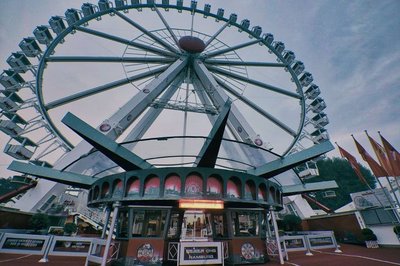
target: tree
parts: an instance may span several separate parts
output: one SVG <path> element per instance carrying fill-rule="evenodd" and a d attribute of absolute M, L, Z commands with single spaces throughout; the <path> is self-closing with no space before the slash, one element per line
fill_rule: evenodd
<path fill-rule="evenodd" d="M 35 213 L 30 219 L 30 224 L 32 229 L 34 229 L 34 232 L 38 232 L 39 230 L 47 228 L 49 224 L 49 218 L 47 214 L 41 213 Z"/>
<path fill-rule="evenodd" d="M 283 216 L 282 225 L 285 231 L 297 231 L 301 230 L 301 222 L 302 222 L 301 218 L 296 215 L 291 214 Z"/>
<path fill-rule="evenodd" d="M 343 206 L 351 202 L 350 192 L 351 193 L 368 190 L 368 186 L 360 181 L 348 162 L 344 159 L 336 157 L 332 159 L 328 158 L 318 161 L 317 164 L 319 171 L 319 176 L 306 180 L 306 183 L 318 182 L 320 181 L 335 180 L 340 188 L 332 190 L 335 191 L 336 197 L 332 198 L 323 198 L 323 192 L 315 192 L 312 196 L 324 205 L 334 210 Z M 371 188 L 376 188 L 375 178 L 368 169 L 361 165 L 360 164 L 361 171 Z"/>

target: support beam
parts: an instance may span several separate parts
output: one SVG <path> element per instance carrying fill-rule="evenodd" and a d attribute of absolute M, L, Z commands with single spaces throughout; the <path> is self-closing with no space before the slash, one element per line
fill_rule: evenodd
<path fill-rule="evenodd" d="M 234 72 L 230 72 L 226 70 L 214 66 L 208 65 L 207 64 L 207 68 L 211 71 L 240 81 L 246 82 L 253 85 L 284 95 L 297 99 L 301 99 L 303 97 L 299 94 L 295 93 L 288 90 L 284 89 L 264 83 L 257 80 L 251 79 L 235 73 Z"/>
<path fill-rule="evenodd" d="M 87 189 L 91 187 L 95 180 L 90 176 L 82 175 L 69 172 L 64 172 L 50 168 L 46 167 L 39 166 L 31 164 L 19 162 L 20 161 L 14 161 L 9 165 L 8 169 L 14 171 L 42 178 L 64 184 L 73 186 L 75 187 Z"/>
<path fill-rule="evenodd" d="M 94 62 L 117 63 L 136 63 L 157 64 L 166 64 L 173 63 L 177 59 L 166 57 L 124 57 L 102 56 L 51 56 L 45 59 L 46 62 Z"/>
<path fill-rule="evenodd" d="M 155 4 L 154 6 L 155 10 L 159 17 L 170 34 L 176 45 L 180 50 L 180 47 L 179 42 L 177 38 L 177 37 L 171 28 L 168 23 L 162 15 L 161 13 L 156 6 Z"/>
<path fill-rule="evenodd" d="M 121 18 L 140 31 L 167 49 L 171 52 L 175 53 L 179 53 L 179 51 L 177 50 L 168 43 L 151 32 L 147 30 L 143 27 L 131 19 L 120 12 L 116 10 L 115 14 Z"/>
<path fill-rule="evenodd" d="M 265 178 L 270 178 L 293 168 L 305 162 L 315 158 L 328 152 L 334 149 L 334 147 L 329 141 L 325 141 L 325 142 L 315 145 L 307 149 L 301 151 L 294 154 L 287 155 L 286 157 L 275 160 L 254 169 L 251 169 L 247 171 L 250 174 L 261 176 Z"/>
<path fill-rule="evenodd" d="M 149 52 L 160 55 L 174 57 L 178 57 L 176 54 L 163 50 L 153 47 L 149 45 L 136 42 L 132 41 L 113 35 L 109 34 L 99 31 L 79 26 L 75 28 L 77 29 L 76 30 L 90 34 L 96 36 L 116 42 L 117 42 L 130 46 Z"/>
<path fill-rule="evenodd" d="M 144 115 L 140 120 L 135 127 L 127 136 L 124 140 L 124 142 L 133 141 L 142 138 L 147 130 L 150 128 L 153 123 L 161 113 L 164 110 L 161 108 L 150 108 Z M 168 102 L 175 93 L 182 83 L 184 78 L 184 73 L 181 73 L 165 91 L 160 97 L 160 102 Z M 132 150 L 132 147 L 137 143 L 131 143 L 124 146 Z"/>
<path fill-rule="evenodd" d="M 336 181 L 322 181 L 324 182 L 304 183 L 305 184 L 290 185 L 282 186 L 282 194 L 283 196 L 287 196 L 299 194 L 307 192 L 313 192 L 323 190 L 338 188 Z"/>
<path fill-rule="evenodd" d="M 118 87 L 131 83 L 131 82 L 139 80 L 155 75 L 164 71 L 169 67 L 164 66 L 158 68 L 135 75 L 128 78 L 123 79 L 116 81 L 111 82 L 100 86 L 70 95 L 46 104 L 45 108 L 48 110 L 70 103 L 74 101 L 79 100 L 92 95 L 100 93 Z"/>
<path fill-rule="evenodd" d="M 298 134 L 296 132 L 284 123 L 257 105 L 252 101 L 248 99 L 244 96 L 233 89 L 225 83 L 220 79 L 216 77 L 216 81 L 223 87 L 228 91 L 235 96 L 244 103 L 263 116 L 279 127 L 286 132 L 292 136 L 294 137 Z"/>
<path fill-rule="evenodd" d="M 205 62 L 203 63 L 215 65 L 235 66 L 242 66 L 261 67 L 286 67 L 287 65 L 282 63 L 278 63 L 260 62 L 240 61 L 221 60 L 215 59 L 207 59 L 203 61 Z"/>
<path fill-rule="evenodd" d="M 148 163 L 141 158 L 124 147 L 115 142 L 72 114 L 68 112 L 61 121 L 70 128 L 94 147 L 106 156 L 111 160 L 122 168 L 127 171 L 145 169 L 151 168 L 153 166 Z"/>
<path fill-rule="evenodd" d="M 229 114 L 231 103 L 229 99 L 223 107 L 218 118 L 214 124 L 212 129 L 198 156 L 195 163 L 199 167 L 206 167 L 211 168 L 215 167 L 215 165 L 220 148 Z"/>
<path fill-rule="evenodd" d="M 259 38 L 254 40 L 250 41 L 246 43 L 244 43 L 231 47 L 230 47 L 212 52 L 205 54 L 205 58 L 215 57 L 216 56 L 227 53 L 233 51 L 249 46 L 253 45 L 260 42 Z"/>

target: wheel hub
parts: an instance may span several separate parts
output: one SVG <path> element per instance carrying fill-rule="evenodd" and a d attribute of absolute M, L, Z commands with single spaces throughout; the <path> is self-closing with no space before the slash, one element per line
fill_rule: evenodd
<path fill-rule="evenodd" d="M 189 53 L 199 53 L 203 52 L 206 47 L 204 42 L 200 39 L 196 37 L 190 36 L 184 36 L 179 39 L 179 46 L 185 51 Z"/>

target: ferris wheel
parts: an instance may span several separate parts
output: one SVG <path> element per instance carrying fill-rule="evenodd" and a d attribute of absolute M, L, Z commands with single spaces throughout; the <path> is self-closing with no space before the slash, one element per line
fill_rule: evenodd
<path fill-rule="evenodd" d="M 141 146 L 138 140 L 151 139 L 206 136 L 227 101 L 233 101 L 224 138 L 257 147 L 268 152 L 269 159 L 283 156 L 329 139 L 325 127 L 330 122 L 324 112 L 326 105 L 320 95 L 320 88 L 313 83 L 313 75 L 305 70 L 304 63 L 296 58 L 293 51 L 287 50 L 283 42 L 275 40 L 272 33 L 263 32 L 262 27 L 250 25 L 249 19 L 241 19 L 235 14 L 226 14 L 222 8 L 214 9 L 207 3 L 201 9 L 194 0 L 187 6 L 180 0 L 173 3 L 167 1 L 114 0 L 100 0 L 97 4 L 85 3 L 79 9 L 69 8 L 63 16 L 52 16 L 46 25 L 37 26 L 32 37 L 26 37 L 18 44 L 21 50 L 11 54 L 7 61 L 10 67 L 1 74 L 0 81 L 2 85 L 0 101 L 1 114 L 0 129 L 11 137 L 3 152 L 17 159 L 43 165 L 51 165 L 66 152 L 74 150 L 79 141 L 61 121 L 66 112 L 71 112 L 95 127 L 111 139 L 141 151 L 142 158 L 157 165 L 154 154 L 145 152 L 151 146 Z M 178 153 L 193 147 L 190 142 L 183 142 Z M 181 159 L 180 164 L 184 165 L 193 161 Z M 161 149 L 171 149 L 160 145 L 155 145 Z M 60 168 L 69 167 L 67 162 Z M 166 159 L 158 165 L 167 164 Z M 250 161 L 246 166 L 253 167 Z"/>

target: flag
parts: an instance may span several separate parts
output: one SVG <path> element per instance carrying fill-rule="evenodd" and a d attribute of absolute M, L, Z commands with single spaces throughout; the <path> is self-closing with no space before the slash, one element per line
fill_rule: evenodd
<path fill-rule="evenodd" d="M 350 164 L 352 168 L 353 169 L 360 180 L 362 182 L 368 185 L 367 181 L 366 180 L 362 174 L 361 171 L 360 167 L 355 157 L 342 148 L 336 143 L 339 149 L 339 151 L 342 157 L 347 159 L 347 160 Z"/>
<path fill-rule="evenodd" d="M 392 170 L 392 174 L 395 176 L 400 176 L 400 154 L 384 137 L 378 132 L 381 138 L 382 143 L 386 152 L 387 157 L 389 161 Z"/>
<path fill-rule="evenodd" d="M 394 176 L 393 173 L 388 157 L 387 157 L 385 149 L 378 143 L 368 135 L 367 131 L 365 131 L 367 135 L 373 149 L 376 155 L 381 166 L 385 169 L 389 176 Z"/>
<path fill-rule="evenodd" d="M 364 160 L 365 161 L 367 162 L 371 169 L 373 173 L 376 177 L 386 177 L 389 175 L 388 174 L 384 168 L 376 162 L 362 146 L 354 137 L 355 136 L 352 136 L 356 145 L 358 151 Z"/>

